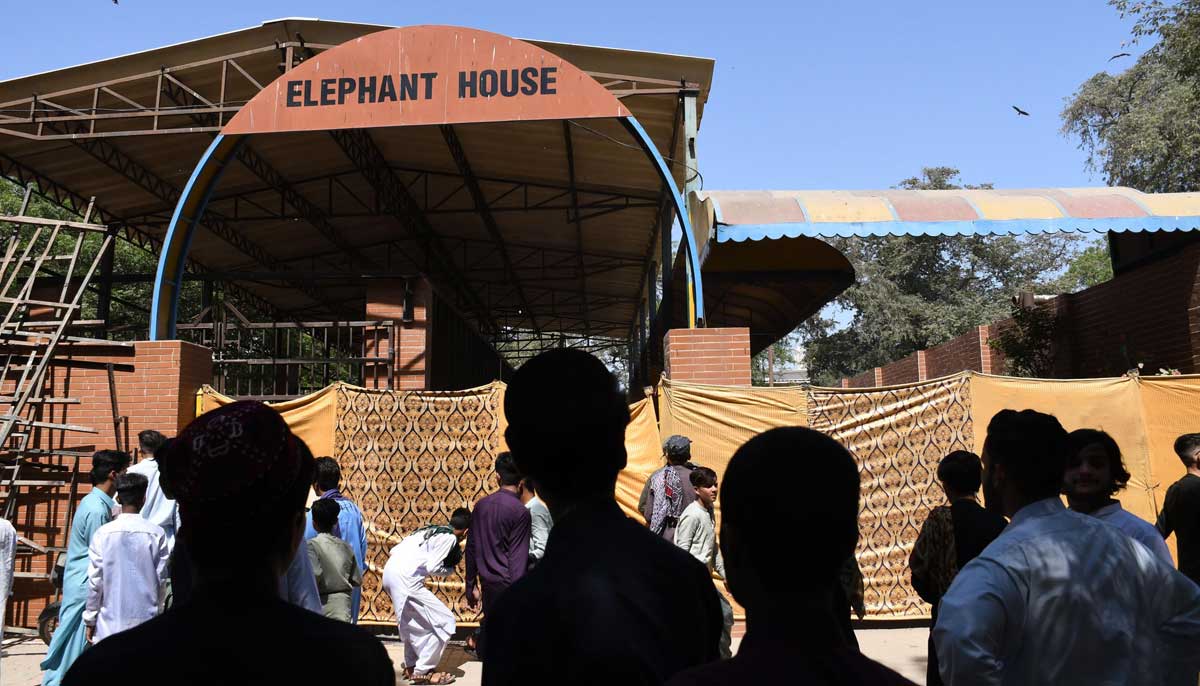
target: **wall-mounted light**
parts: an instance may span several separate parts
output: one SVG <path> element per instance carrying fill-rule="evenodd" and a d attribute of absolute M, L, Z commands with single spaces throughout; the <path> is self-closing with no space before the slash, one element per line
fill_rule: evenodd
<path fill-rule="evenodd" d="M 405 289 L 403 301 L 402 322 L 407 324 L 415 322 L 414 307 L 414 296 L 412 291 L 410 282 L 406 279 L 405 284 Z"/>

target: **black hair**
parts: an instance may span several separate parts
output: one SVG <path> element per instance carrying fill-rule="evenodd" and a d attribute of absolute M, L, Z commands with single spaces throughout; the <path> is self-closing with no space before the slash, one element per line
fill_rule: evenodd
<path fill-rule="evenodd" d="M 974 494 L 980 489 L 982 478 L 982 462 L 978 455 L 964 450 L 956 450 L 945 456 L 940 462 L 937 469 L 937 478 L 950 489 L 961 494 Z"/>
<path fill-rule="evenodd" d="M 121 506 L 135 506 L 140 508 L 144 504 L 148 481 L 147 477 L 141 474 L 133 473 L 125 473 L 117 476 L 115 484 Z"/>
<path fill-rule="evenodd" d="M 313 480 L 313 484 L 317 486 L 322 492 L 337 489 L 339 485 L 341 477 L 341 472 L 340 467 L 335 459 L 331 457 L 325 456 L 316 459 Z"/>
<path fill-rule="evenodd" d="M 630 420 L 628 406 L 615 378 L 599 359 L 583 351 L 564 348 L 546 351 L 526 362 L 514 374 L 505 394 L 504 410 L 508 425 L 505 434 L 506 441 L 521 472 L 536 479 L 541 494 L 564 502 L 572 502 L 603 494 L 610 495 L 618 474 L 626 465 L 625 430 Z"/>
<path fill-rule="evenodd" d="M 706 467 L 696 467 L 689 473 L 689 481 L 694 488 L 707 488 L 717 484 L 717 475 L 715 471 Z"/>
<path fill-rule="evenodd" d="M 1104 451 L 1109 462 L 1111 480 L 1109 496 L 1125 488 L 1132 476 L 1123 463 L 1122 456 L 1119 446 L 1109 434 L 1101 430 L 1089 429 L 1080 429 L 1070 433 L 1067 438 L 1066 446 L 1067 466 L 1078 464 L 1081 452 L 1090 445 L 1096 444 L 1101 446 Z"/>
<path fill-rule="evenodd" d="M 732 537 L 724 539 L 726 545 L 744 547 L 744 554 L 768 587 L 789 588 L 797 584 L 823 590 L 832 588 L 846 559 L 854 554 L 859 535 L 858 521 L 860 481 L 857 465 L 848 451 L 835 440 L 818 431 L 801 427 L 787 427 L 769 430 L 749 440 L 736 451 L 724 473 L 722 499 L 723 530 L 732 533 Z M 797 566 L 779 565 L 779 543 L 776 532 L 781 531 L 805 531 L 805 564 Z M 786 474 L 793 473 L 797 464 L 803 464 L 807 479 L 822 486 L 798 499 L 784 486 Z"/>
<path fill-rule="evenodd" d="M 472 515 L 469 509 L 465 507 L 461 507 L 454 510 L 449 520 L 450 528 L 458 530 L 466 530 L 470 528 L 472 519 Z"/>
<path fill-rule="evenodd" d="M 319 532 L 325 533 L 331 532 L 337 522 L 340 511 L 340 507 L 338 503 L 331 499 L 322 499 L 314 502 L 311 508 L 312 520 L 314 528 Z"/>
<path fill-rule="evenodd" d="M 1200 433 L 1190 433 L 1181 435 L 1174 441 L 1174 450 L 1185 466 L 1189 467 L 1196 463 L 1195 453 L 1200 447 Z"/>
<path fill-rule="evenodd" d="M 495 470 L 499 478 L 501 486 L 514 486 L 519 484 L 522 479 L 522 475 L 515 462 L 511 453 L 507 451 L 499 453 L 495 461 Z"/>
<path fill-rule="evenodd" d="M 1006 408 L 997 413 L 988 425 L 984 449 L 992 465 L 1004 465 L 1008 478 L 1012 479 L 1021 495 L 1029 501 L 1059 496 L 1061 489 L 1066 462 L 1065 455 L 1067 433 L 1055 416 L 1030 410 L 1017 411 Z"/>
<path fill-rule="evenodd" d="M 147 454 L 152 457 L 156 457 L 158 453 L 167 440 L 166 436 L 159 432 L 154 430 L 143 430 L 138 435 L 139 446 L 142 452 Z"/>
<path fill-rule="evenodd" d="M 128 467 L 131 461 L 130 455 L 122 451 L 112 450 L 102 450 L 93 454 L 90 475 L 91 483 L 95 486 L 106 481 L 112 472 L 122 472 Z"/>

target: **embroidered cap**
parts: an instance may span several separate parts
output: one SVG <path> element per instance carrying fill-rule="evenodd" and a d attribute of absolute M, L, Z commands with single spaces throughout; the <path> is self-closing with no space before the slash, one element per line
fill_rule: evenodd
<path fill-rule="evenodd" d="M 294 506 L 301 510 L 313 471 L 313 459 L 277 412 L 258 401 L 239 401 L 205 413 L 190 424 L 167 446 L 166 454 L 160 464 L 164 489 L 172 494 L 185 510 L 203 511 L 206 517 L 222 518 L 224 514 L 243 518 L 249 513 L 266 513 Z M 237 508 L 226 507 L 233 501 L 237 502 Z"/>

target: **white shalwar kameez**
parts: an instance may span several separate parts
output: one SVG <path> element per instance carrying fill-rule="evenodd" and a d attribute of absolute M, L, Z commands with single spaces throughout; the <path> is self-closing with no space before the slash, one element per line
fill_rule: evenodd
<path fill-rule="evenodd" d="M 427 576 L 444 576 L 452 572 L 452 568 L 442 567 L 450 549 L 459 544 L 453 533 L 436 533 L 426 538 L 428 531 L 418 530 L 393 548 L 383 571 L 383 585 L 391 598 L 398 617 L 398 630 L 404 645 L 405 665 L 419 675 L 435 671 L 446 646 L 456 627 L 454 614 L 423 583 Z"/>

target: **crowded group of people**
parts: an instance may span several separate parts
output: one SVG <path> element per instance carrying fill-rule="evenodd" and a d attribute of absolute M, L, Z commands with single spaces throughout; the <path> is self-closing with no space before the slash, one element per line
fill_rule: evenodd
<path fill-rule="evenodd" d="M 851 606 L 862 616 L 861 575 L 855 583 L 860 485 L 857 463 L 844 447 L 824 433 L 800 427 L 771 429 L 737 449 L 722 475 L 691 462 L 691 441 L 674 435 L 664 443 L 665 466 L 650 476 L 639 501 L 641 521 L 625 516 L 614 499 L 617 474 L 626 466 L 625 431 L 630 412 L 614 377 L 595 356 L 561 348 L 534 357 L 515 373 L 504 397 L 508 451 L 495 458 L 495 492 L 411 533 L 391 549 L 381 574 L 403 645 L 402 676 L 411 683 L 448 684 L 456 677 L 438 669 L 456 626 L 454 613 L 426 585 L 429 578 L 464 572 L 467 605 L 484 613 L 480 631 L 467 639 L 482 661 L 484 684 L 735 684 L 767 682 L 814 684 L 909 684 L 903 677 L 859 653 L 847 620 Z M 380 641 L 356 625 L 367 544 L 362 512 L 341 493 L 337 461 L 314 457 L 275 410 L 246 400 L 203 414 L 170 441 L 154 431 L 140 435 L 144 459 L 130 469 L 128 454 L 103 450 L 93 458 L 92 489 L 77 509 L 67 552 L 60 622 L 44 665 L 46 684 L 126 683 L 396 683 L 394 667 Z M 1123 510 L 1114 496 L 1130 479 L 1116 442 L 1099 430 L 1066 432 L 1054 416 L 1006 409 L 990 420 L 981 457 L 962 451 L 945 456 L 937 471 L 949 504 L 932 510 L 911 553 L 912 585 L 933 607 L 928 683 L 967 684 L 1196 684 L 1200 654 L 1200 434 L 1181 437 L 1175 446 L 1188 474 L 1169 490 L 1155 526 Z M 735 655 L 731 649 L 732 608 L 718 583 L 746 610 L 747 631 Z M 1181 573 L 1162 541 L 1175 533 Z M 797 496 L 798 480 L 821 485 Z"/>
<path fill-rule="evenodd" d="M 963 450 L 946 455 L 937 472 L 950 504 L 932 510 L 915 544 L 910 559 L 913 587 L 934 608 L 926 684 L 1028 684 L 1033 683 L 1196 684 L 1200 659 L 1200 581 L 1195 565 L 1200 548 L 1200 433 L 1180 436 L 1174 447 L 1187 473 L 1169 489 L 1156 526 L 1124 510 L 1115 496 L 1131 479 L 1115 439 L 1101 430 L 1087 428 L 1068 433 L 1054 416 L 1036 412 L 1005 410 L 990 418 L 982 458 Z M 1164 539 L 1177 533 L 1178 571 Z M 986 508 L 975 498 L 982 487 Z"/>

